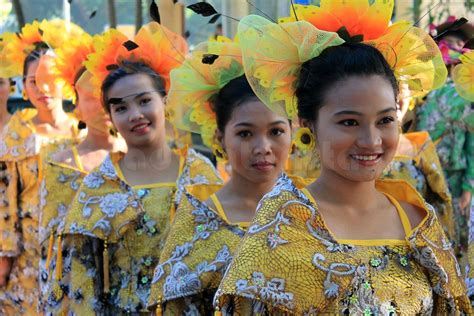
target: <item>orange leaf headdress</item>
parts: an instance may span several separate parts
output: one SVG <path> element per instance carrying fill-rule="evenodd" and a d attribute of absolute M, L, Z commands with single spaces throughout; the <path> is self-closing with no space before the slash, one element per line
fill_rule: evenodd
<path fill-rule="evenodd" d="M 212 147 L 214 134 L 217 127 L 215 114 L 212 108 L 212 100 L 227 83 L 244 74 L 240 48 L 237 43 L 225 38 L 219 37 L 217 41 L 211 41 L 199 44 L 181 66 L 171 71 L 171 86 L 167 100 L 167 106 L 170 116 L 170 121 L 177 127 L 184 130 L 201 134 L 204 143 L 207 147 Z"/>
<path fill-rule="evenodd" d="M 56 61 L 55 66 L 56 82 L 62 86 L 63 97 L 66 99 L 72 99 L 74 104 L 75 99 L 74 82 L 79 72 L 83 67 L 88 55 L 94 52 L 92 38 L 88 33 L 84 33 L 80 36 L 75 38 L 71 38 L 68 42 L 56 50 Z"/>
<path fill-rule="evenodd" d="M 121 64 L 123 60 L 139 61 L 145 63 L 164 79 L 166 91 L 169 89 L 169 74 L 172 69 L 180 65 L 184 59 L 187 52 L 187 44 L 185 39 L 155 22 L 151 22 L 141 28 L 134 38 L 132 42 L 122 33 L 114 29 L 109 30 L 103 34 L 94 37 L 94 48 L 95 52 L 89 55 L 85 65 L 94 77 L 92 82 L 94 86 L 94 93 L 99 96 L 101 85 L 109 73 L 111 69 L 115 68 Z"/>
<path fill-rule="evenodd" d="M 0 71 L 0 76 L 5 77 L 21 76 L 23 72 L 23 63 L 27 56 L 43 42 L 45 47 L 56 49 L 71 38 L 75 38 L 84 32 L 79 26 L 72 23 L 68 23 L 59 19 L 54 20 L 44 20 L 41 22 L 35 21 L 24 26 L 20 33 L 4 33 L 3 40 L 6 44 L 1 53 L 4 59 L 4 66 Z"/>

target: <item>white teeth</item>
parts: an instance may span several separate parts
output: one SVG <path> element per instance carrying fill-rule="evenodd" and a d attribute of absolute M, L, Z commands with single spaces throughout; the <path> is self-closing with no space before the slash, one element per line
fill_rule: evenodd
<path fill-rule="evenodd" d="M 352 155 L 352 157 L 358 160 L 369 161 L 377 159 L 377 157 L 380 155 L 371 155 L 367 156 L 359 155 Z"/>

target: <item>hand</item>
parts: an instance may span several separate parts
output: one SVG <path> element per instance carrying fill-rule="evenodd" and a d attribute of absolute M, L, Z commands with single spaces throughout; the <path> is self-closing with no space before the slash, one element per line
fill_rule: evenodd
<path fill-rule="evenodd" d="M 470 191 L 463 191 L 461 196 L 459 199 L 459 205 L 461 209 L 462 214 L 465 215 L 466 215 L 466 211 L 469 207 L 471 202 L 471 198 L 472 196 Z"/>
<path fill-rule="evenodd" d="M 12 266 L 12 258 L 8 257 L 0 257 L 0 287 L 2 287 L 6 286 L 7 282 Z"/>

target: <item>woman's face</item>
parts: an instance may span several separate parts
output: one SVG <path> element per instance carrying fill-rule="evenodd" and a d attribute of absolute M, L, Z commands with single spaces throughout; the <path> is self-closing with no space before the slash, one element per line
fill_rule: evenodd
<path fill-rule="evenodd" d="M 237 174 L 251 182 L 258 183 L 275 180 L 283 169 L 288 155 L 291 144 L 291 128 L 288 119 L 274 113 L 270 110 L 260 101 L 256 99 L 251 99 L 238 106 L 233 110 L 232 117 L 225 127 L 224 135 L 219 136 L 222 140 L 222 145 L 227 154 L 232 170 L 233 175 Z"/>
<path fill-rule="evenodd" d="M 353 76 L 338 82 L 327 92 L 324 105 L 319 110 L 317 123 L 313 127 L 320 154 L 322 168 L 348 180 L 358 182 L 372 181 L 378 178 L 384 169 L 391 161 L 397 149 L 399 134 L 396 103 L 393 89 L 388 80 L 376 75 L 365 77 Z"/>
<path fill-rule="evenodd" d="M 54 75 L 52 72 L 52 63 L 43 55 L 40 60 L 31 61 L 27 66 L 27 70 L 24 85 L 25 90 L 29 100 L 36 108 L 50 110 L 59 105 L 58 99 L 61 100 L 60 87 L 52 83 L 52 79 Z"/>
<path fill-rule="evenodd" d="M 112 124 L 109 116 L 104 109 L 99 98 L 96 97 L 90 87 L 90 75 L 86 72 L 76 81 L 75 87 L 77 94 L 77 108 L 80 118 L 87 126 L 89 130 L 93 129 L 98 132 L 108 135 Z"/>
<path fill-rule="evenodd" d="M 0 104 L 1 106 L 6 105 L 7 102 L 9 97 L 11 84 L 10 85 L 10 80 L 7 78 L 1 78 L 0 76 Z"/>
<path fill-rule="evenodd" d="M 165 139 L 165 115 L 163 99 L 153 86 L 152 80 L 148 75 L 142 74 L 132 74 L 117 80 L 106 93 L 109 106 L 111 119 L 116 128 L 125 140 L 129 148 L 151 147 L 160 145 Z"/>

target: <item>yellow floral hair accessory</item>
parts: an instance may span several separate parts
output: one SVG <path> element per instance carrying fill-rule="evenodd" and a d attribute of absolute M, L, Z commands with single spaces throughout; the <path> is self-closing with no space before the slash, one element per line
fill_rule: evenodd
<path fill-rule="evenodd" d="M 390 25 L 394 4 L 394 0 L 375 0 L 371 3 L 365 0 L 344 1 L 340 0 L 321 0 L 319 6 L 310 5 L 308 6 L 296 5 L 292 8 L 290 17 L 280 19 L 280 24 L 273 23 L 261 17 L 249 16 L 243 18 L 239 24 L 239 34 L 246 74 L 256 94 L 266 105 L 282 114 L 284 109 L 290 118 L 296 117 L 296 100 L 294 96 L 296 81 L 303 63 L 317 56 L 326 48 L 340 45 L 345 42 L 362 42 L 375 47 L 382 53 L 399 80 L 409 86 L 411 96 L 420 96 L 443 85 L 447 75 L 441 54 L 436 44 L 426 32 L 403 21 Z"/>
<path fill-rule="evenodd" d="M 200 43 L 182 65 L 171 72 L 171 86 L 167 100 L 167 107 L 171 122 L 177 127 L 184 130 L 201 134 L 204 144 L 211 148 L 213 144 L 214 135 L 217 128 L 216 117 L 212 105 L 213 99 L 225 85 L 234 79 L 244 74 L 240 48 L 238 44 L 227 38 L 221 37 L 214 41 Z"/>
<path fill-rule="evenodd" d="M 172 69 L 180 65 L 183 61 L 187 52 L 187 44 L 184 38 L 155 22 L 152 22 L 143 26 L 135 36 L 133 41 L 128 39 L 125 35 L 117 30 L 112 29 L 98 36 L 94 37 L 94 50 L 96 51 L 88 56 L 88 60 L 84 63 L 86 67 L 94 76 L 93 81 L 95 94 L 100 96 L 100 89 L 103 81 L 112 70 L 119 67 L 122 61 L 126 60 L 133 61 L 139 61 L 146 64 L 162 77 L 165 82 L 165 89 L 169 90 L 169 74 Z"/>
<path fill-rule="evenodd" d="M 62 91 L 64 99 L 71 99 L 75 105 L 75 102 L 76 95 L 74 89 L 74 81 L 78 79 L 77 77 L 80 71 L 85 67 L 83 63 L 87 60 L 87 56 L 93 52 L 93 45 L 92 36 L 84 32 L 81 36 L 75 38 L 71 38 L 68 42 L 60 47 L 56 51 L 56 61 L 54 70 L 56 74 L 56 82 L 62 86 Z"/>
<path fill-rule="evenodd" d="M 321 31 L 306 21 L 301 21 L 290 23 L 276 24 L 260 16 L 250 15 L 245 17 L 239 22 L 238 33 L 246 76 L 249 83 L 258 97 L 263 102 L 274 112 L 291 119 L 297 116 L 297 102 L 294 93 L 301 66 L 304 62 L 320 55 L 323 50 L 329 47 L 341 45 L 344 41 L 339 37 L 337 33 Z"/>
<path fill-rule="evenodd" d="M 456 66 L 453 70 L 453 75 L 452 77 L 455 84 L 456 91 L 458 92 L 460 96 L 470 101 L 474 101 L 474 51 L 463 54 L 460 58 L 461 63 Z"/>
<path fill-rule="evenodd" d="M 5 59 L 4 67 L 0 71 L 0 76 L 5 77 L 21 76 L 23 72 L 23 63 L 26 58 L 39 44 L 43 43 L 44 47 L 56 49 L 71 38 L 75 38 L 84 32 L 80 27 L 72 23 L 66 23 L 64 20 L 56 19 L 54 20 L 44 20 L 41 22 L 35 21 L 26 25 L 22 28 L 20 33 L 5 33 L 2 40 L 7 43 L 2 52 Z"/>

